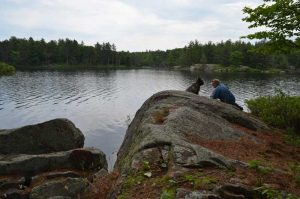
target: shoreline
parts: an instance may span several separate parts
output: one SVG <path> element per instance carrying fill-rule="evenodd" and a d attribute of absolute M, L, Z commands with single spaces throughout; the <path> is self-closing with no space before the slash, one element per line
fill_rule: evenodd
<path fill-rule="evenodd" d="M 226 67 L 218 64 L 198 64 L 190 66 L 167 66 L 163 67 L 147 66 L 133 66 L 117 65 L 119 66 L 113 65 L 78 65 L 56 64 L 50 64 L 52 65 L 36 66 L 19 66 L 15 67 L 17 71 L 29 71 L 33 70 L 42 71 L 72 71 L 95 70 L 119 70 L 138 69 L 142 69 L 165 70 L 178 70 L 196 72 L 202 72 L 206 74 L 252 74 L 275 75 L 300 75 L 300 70 L 283 69 L 273 68 L 268 68 L 262 69 L 246 66 L 230 66 Z"/>

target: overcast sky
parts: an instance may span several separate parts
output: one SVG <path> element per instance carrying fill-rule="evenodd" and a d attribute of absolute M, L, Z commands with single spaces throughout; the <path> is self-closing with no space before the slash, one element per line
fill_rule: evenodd
<path fill-rule="evenodd" d="M 148 50 L 155 50 L 159 49 L 164 50 L 178 47 L 182 47 L 192 40 L 196 39 L 204 43 L 210 41 L 216 42 L 229 39 L 238 40 L 240 36 L 251 32 L 247 28 L 248 24 L 242 22 L 243 14 L 241 10 L 245 6 L 256 6 L 262 3 L 262 0 L 0 0 L 0 40 L 8 39 L 11 36 L 39 39 L 43 38 L 48 41 L 52 39 L 66 38 L 75 39 L 78 41 L 84 41 L 85 44 L 93 45 L 97 42 L 108 42 L 115 43 L 118 50 L 141 51 Z"/>

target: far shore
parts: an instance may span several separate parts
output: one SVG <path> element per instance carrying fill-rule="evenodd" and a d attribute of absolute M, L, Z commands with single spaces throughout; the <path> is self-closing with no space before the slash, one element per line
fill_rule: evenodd
<path fill-rule="evenodd" d="M 73 70 L 94 70 L 101 69 L 99 70 L 112 69 L 168 69 L 183 70 L 199 72 L 210 73 L 231 73 L 264 74 L 280 75 L 283 74 L 300 74 L 300 70 L 291 68 L 287 69 L 276 68 L 266 67 L 257 67 L 257 68 L 246 66 L 223 66 L 219 64 L 196 64 L 189 66 L 137 66 L 115 65 L 90 65 L 78 64 L 74 65 L 70 64 L 48 64 L 50 65 L 36 66 L 20 66 L 14 67 L 18 70 L 62 70 L 60 71 L 68 70 L 66 71 Z"/>

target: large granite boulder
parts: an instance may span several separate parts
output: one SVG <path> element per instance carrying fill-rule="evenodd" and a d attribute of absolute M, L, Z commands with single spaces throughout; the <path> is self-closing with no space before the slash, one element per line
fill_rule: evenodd
<path fill-rule="evenodd" d="M 20 128 L 7 130 L 0 130 L 0 154 L 39 154 L 70 150 L 83 147 L 84 143 L 84 136 L 80 130 L 70 121 L 66 119 L 55 119 L 53 120 L 38 124 L 26 126 Z"/>
<path fill-rule="evenodd" d="M 238 140 L 245 136 L 255 141 L 255 138 L 239 129 L 233 126 L 238 125 L 254 130 L 269 129 L 268 126 L 249 114 L 236 109 L 234 106 L 213 100 L 190 93 L 181 91 L 164 91 L 154 95 L 146 101 L 136 114 L 126 133 L 123 143 L 118 153 L 118 157 L 115 168 L 120 170 L 122 173 L 126 173 L 134 168 L 141 166 L 145 160 L 150 161 L 160 161 L 170 165 L 190 168 L 211 166 L 215 166 L 225 168 L 230 168 L 232 162 L 230 158 L 227 158 L 200 145 L 196 144 L 186 137 L 196 137 L 200 139 L 211 140 Z"/>
<path fill-rule="evenodd" d="M 6 175 L 19 174 L 27 176 L 32 176 L 39 173 L 53 170 L 66 169 L 66 170 L 71 169 L 69 170 L 75 169 L 85 171 L 94 171 L 96 172 L 102 168 L 107 169 L 107 163 L 105 155 L 102 151 L 94 148 L 82 148 L 68 151 L 36 155 L 23 155 L 25 154 L 6 156 L 0 157 L 0 175 Z"/>
<path fill-rule="evenodd" d="M 260 172 L 268 169 L 256 169 L 250 168 L 248 161 L 258 158 L 262 159 L 267 157 L 265 152 L 273 150 L 274 140 L 268 138 L 268 134 L 271 129 L 265 124 L 250 114 L 240 111 L 231 105 L 183 91 L 162 91 L 149 98 L 137 112 L 126 133 L 125 138 L 119 150 L 114 170 L 120 173 L 115 186 L 109 194 L 109 198 L 176 198 L 180 199 L 189 198 L 213 198 L 217 199 L 232 198 L 264 198 L 261 193 L 256 191 L 256 185 L 266 183 L 272 184 L 277 183 L 281 179 L 288 183 L 292 181 L 290 175 L 279 172 L 275 169 L 262 177 Z M 281 157 L 276 154 L 268 159 L 270 163 L 279 166 L 278 161 Z M 253 163 L 259 164 L 257 160 Z M 295 186 L 294 181 L 291 187 Z M 278 140 L 279 145 L 282 140 Z"/>

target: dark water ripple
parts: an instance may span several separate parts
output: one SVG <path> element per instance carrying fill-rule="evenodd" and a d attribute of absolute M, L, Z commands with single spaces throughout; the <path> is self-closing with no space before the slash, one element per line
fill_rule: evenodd
<path fill-rule="evenodd" d="M 146 70 L 111 70 L 109 71 L 51 72 L 42 71 L 28 72 L 17 72 L 15 76 L 5 77 L 0 77 L 0 129 L 7 128 L 13 128 L 21 126 L 40 122 L 56 118 L 68 118 L 74 122 L 84 133 L 86 137 L 86 146 L 92 146 L 100 148 L 106 153 L 109 160 L 110 166 L 115 160 L 115 155 L 123 139 L 128 123 L 133 118 L 135 113 L 145 100 L 155 93 L 159 91 L 171 89 L 180 90 L 184 90 L 199 76 L 203 77 L 205 85 L 201 87 L 200 95 L 209 96 L 212 91 L 210 80 L 214 78 L 218 78 L 228 85 L 237 98 L 237 102 L 245 107 L 244 100 L 263 95 L 273 95 L 276 89 L 280 89 L 292 95 L 300 95 L 300 76 L 261 76 L 231 75 L 218 75 L 216 76 L 186 71 Z"/>

